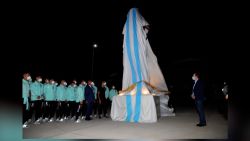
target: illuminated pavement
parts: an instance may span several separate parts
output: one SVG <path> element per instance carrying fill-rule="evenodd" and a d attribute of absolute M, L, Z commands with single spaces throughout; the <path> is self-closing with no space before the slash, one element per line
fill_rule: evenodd
<path fill-rule="evenodd" d="M 198 120 L 198 117 L 195 110 L 191 108 L 179 109 L 178 110 L 175 117 L 164 117 L 159 119 L 157 123 L 132 123 L 112 121 L 110 118 L 106 119 L 98 119 L 94 118 L 93 120 L 89 121 L 82 120 L 81 123 L 74 123 L 73 121 L 69 120 L 62 122 L 44 123 L 37 125 L 31 124 L 30 127 L 23 130 L 23 138 L 39 138 L 78 139 L 136 139 L 134 138 L 141 139 L 223 139 L 227 138 L 228 134 L 228 121 L 224 119 L 222 115 L 217 112 L 217 111 L 212 109 L 206 110 L 207 126 L 203 127 L 197 127 L 196 124 Z"/>

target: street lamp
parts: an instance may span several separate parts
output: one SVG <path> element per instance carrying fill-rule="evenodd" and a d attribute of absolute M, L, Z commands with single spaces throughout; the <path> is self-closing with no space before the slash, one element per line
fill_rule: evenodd
<path fill-rule="evenodd" d="M 93 79 L 93 73 L 94 59 L 94 48 L 97 48 L 99 46 L 97 44 L 93 44 L 92 58 L 92 63 L 91 76 L 92 81 Z"/>

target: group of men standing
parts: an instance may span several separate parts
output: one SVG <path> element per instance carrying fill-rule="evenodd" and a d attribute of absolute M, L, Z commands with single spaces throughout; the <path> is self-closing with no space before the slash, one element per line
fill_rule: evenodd
<path fill-rule="evenodd" d="M 110 91 L 105 81 L 102 81 L 101 87 L 98 89 L 90 79 L 87 83 L 83 80 L 77 87 L 77 81 L 73 80 L 67 87 L 67 83 L 65 80 L 61 80 L 61 82 L 58 86 L 58 83 L 52 79 L 45 79 L 45 83 L 42 83 L 42 78 L 38 75 L 33 83 L 29 73 L 25 73 L 23 76 L 22 85 L 23 113 L 23 128 L 27 128 L 29 123 L 34 122 L 34 124 L 39 124 L 43 121 L 44 122 L 53 122 L 54 120 L 62 122 L 68 119 L 75 120 L 76 123 L 80 123 L 81 119 L 92 120 L 92 113 L 97 118 L 97 112 L 99 118 L 105 117 L 108 118 L 107 111 L 110 106 L 113 96 L 117 95 L 118 93 L 114 85 Z M 33 114 L 35 119 L 36 120 L 32 120 Z"/>

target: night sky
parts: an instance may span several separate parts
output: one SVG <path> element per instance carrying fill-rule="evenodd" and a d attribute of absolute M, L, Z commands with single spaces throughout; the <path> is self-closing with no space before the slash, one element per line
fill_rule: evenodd
<path fill-rule="evenodd" d="M 150 29 L 148 37 L 151 46 L 158 59 L 158 62 L 168 85 L 183 92 L 184 91 L 186 96 L 190 96 L 190 91 L 192 87 L 192 82 L 191 78 L 194 71 L 200 71 L 202 76 L 209 88 L 218 87 L 225 80 L 230 80 L 228 54 L 229 39 L 230 32 L 229 28 L 230 14 L 226 3 L 217 3 L 201 2 L 203 3 L 177 2 L 173 3 L 152 1 L 112 0 L 94 1 L 83 3 L 47 3 L 35 4 L 32 6 L 23 6 L 22 10 L 16 14 L 16 18 L 18 33 L 20 40 L 20 60 L 17 60 L 21 79 L 22 73 L 29 72 L 34 80 L 36 75 L 40 75 L 43 77 L 53 78 L 59 81 L 63 79 L 70 81 L 77 78 L 78 81 L 91 79 L 91 69 L 93 44 L 97 42 L 98 46 L 94 52 L 94 80 L 98 83 L 102 80 L 106 80 L 109 84 L 114 83 L 120 90 L 121 86 L 123 69 L 122 58 L 122 51 L 123 39 L 122 30 L 126 20 L 126 15 L 130 8 L 137 7 L 145 19 L 150 25 Z"/>

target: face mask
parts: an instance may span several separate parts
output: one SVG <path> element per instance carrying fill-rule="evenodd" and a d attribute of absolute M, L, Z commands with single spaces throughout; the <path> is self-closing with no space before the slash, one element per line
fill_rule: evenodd
<path fill-rule="evenodd" d="M 56 82 L 52 81 L 52 85 L 53 84 Z"/>
<path fill-rule="evenodd" d="M 115 89 L 115 87 L 111 87 L 114 89 Z"/>
<path fill-rule="evenodd" d="M 31 80 L 31 77 L 29 76 L 28 75 L 27 80 Z"/>
<path fill-rule="evenodd" d="M 64 83 L 65 87 L 67 84 L 65 81 Z"/>
<path fill-rule="evenodd" d="M 41 82 L 42 80 L 43 79 L 38 79 L 38 82 Z"/>
<path fill-rule="evenodd" d="M 106 81 L 105 83 L 102 84 L 105 85 L 106 85 Z"/>
<path fill-rule="evenodd" d="M 86 85 L 86 82 L 84 82 L 83 85 Z"/>
<path fill-rule="evenodd" d="M 195 80 L 195 78 L 196 77 L 192 76 L 192 80 Z"/>
<path fill-rule="evenodd" d="M 91 82 L 91 85 L 94 85 L 94 82 Z"/>
<path fill-rule="evenodd" d="M 58 84 L 59 83 L 55 83 L 56 87 Z"/>
<path fill-rule="evenodd" d="M 76 87 L 75 83 L 73 86 L 74 87 Z"/>

